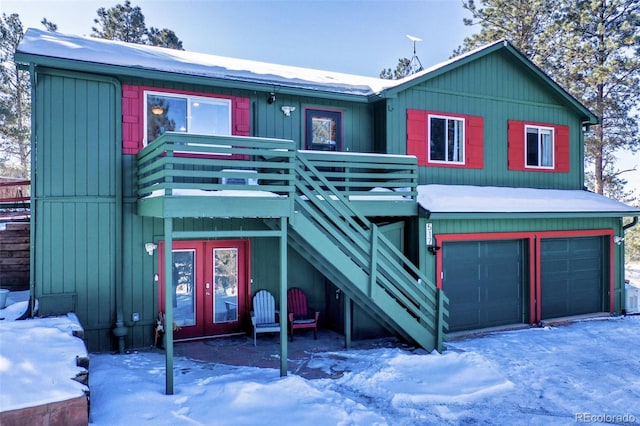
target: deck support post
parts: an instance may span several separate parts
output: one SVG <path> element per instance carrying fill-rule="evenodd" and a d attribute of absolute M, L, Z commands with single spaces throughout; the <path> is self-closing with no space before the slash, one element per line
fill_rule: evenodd
<path fill-rule="evenodd" d="M 165 361 L 166 387 L 165 391 L 166 395 L 173 395 L 174 391 L 174 386 L 173 355 L 173 326 L 174 322 L 173 301 L 173 256 L 172 252 L 173 228 L 173 218 L 164 218 L 164 225 L 165 246 L 164 255 L 164 263 L 165 287 L 164 291 L 165 297 L 165 318 L 164 331 Z"/>
<path fill-rule="evenodd" d="M 345 346 L 346 350 L 351 348 L 351 338 L 352 320 L 351 299 L 346 293 L 342 292 L 344 296 L 344 328 Z"/>
<path fill-rule="evenodd" d="M 280 243 L 280 325 L 280 376 L 285 377 L 287 373 L 288 343 L 288 325 L 287 290 L 288 286 L 287 279 L 288 270 L 287 253 L 287 229 L 288 223 L 286 217 L 280 217 L 280 229 L 281 233 L 279 241 Z"/>

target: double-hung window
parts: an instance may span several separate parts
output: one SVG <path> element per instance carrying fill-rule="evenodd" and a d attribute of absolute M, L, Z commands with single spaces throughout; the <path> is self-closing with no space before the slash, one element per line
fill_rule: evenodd
<path fill-rule="evenodd" d="M 181 132 L 193 134 L 214 135 L 231 135 L 232 124 L 231 119 L 231 100 L 227 99 L 180 94 L 145 91 L 145 144 L 148 144 L 167 131 Z"/>
<path fill-rule="evenodd" d="M 439 162 L 464 164 L 465 160 L 465 122 L 464 118 L 429 115 L 428 125 L 429 143 L 429 151 L 428 153 L 430 162 Z"/>
<path fill-rule="evenodd" d="M 554 168 L 554 129 L 545 127 L 533 126 L 526 125 L 525 129 L 526 134 L 525 137 L 526 142 L 525 153 L 526 168 Z"/>

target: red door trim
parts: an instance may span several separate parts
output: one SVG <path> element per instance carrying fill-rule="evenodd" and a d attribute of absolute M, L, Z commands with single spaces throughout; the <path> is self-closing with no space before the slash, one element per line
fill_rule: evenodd
<path fill-rule="evenodd" d="M 213 291 L 213 258 L 207 254 L 214 248 L 238 248 L 238 275 L 245 285 L 239 285 L 238 305 L 238 322 L 232 325 L 218 325 L 215 334 L 223 334 L 233 332 L 240 328 L 244 329 L 247 325 L 244 316 L 250 311 L 251 293 L 251 263 L 250 240 L 244 239 L 235 240 L 173 240 L 172 250 L 195 249 L 196 270 L 194 270 L 196 299 L 196 326 L 183 327 L 174 332 L 174 338 L 179 339 L 201 337 L 214 334 L 207 332 L 207 317 L 204 312 L 212 312 L 213 297 L 205 297 L 205 283 L 209 282 L 212 287 L 208 290 Z M 165 278 L 164 259 L 165 241 L 161 239 L 158 243 L 158 311 L 164 313 L 165 309 L 164 278 Z"/>
<path fill-rule="evenodd" d="M 609 236 L 609 312 L 614 312 L 615 300 L 614 296 L 615 258 L 613 239 L 615 234 L 613 229 L 595 229 L 591 230 L 538 231 L 520 232 L 477 233 L 465 234 L 440 234 L 434 235 L 439 244 L 446 242 L 463 241 L 497 240 L 504 239 L 529 239 L 529 268 L 530 294 L 530 324 L 535 324 L 541 320 L 541 308 L 540 303 L 536 304 L 536 300 L 541 300 L 541 247 L 540 240 L 544 238 L 558 238 L 600 236 Z M 443 266 L 442 251 L 438 250 L 436 257 L 436 283 L 438 288 L 442 289 L 442 276 Z"/>

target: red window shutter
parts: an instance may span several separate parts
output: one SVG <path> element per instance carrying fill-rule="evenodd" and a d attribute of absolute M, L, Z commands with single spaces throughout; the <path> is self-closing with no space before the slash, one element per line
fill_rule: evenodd
<path fill-rule="evenodd" d="M 250 98 L 233 97 L 232 102 L 232 134 L 239 136 L 250 136 Z"/>
<path fill-rule="evenodd" d="M 510 120 L 508 122 L 508 170 L 525 170 L 524 153 L 525 146 L 524 135 L 524 129 L 525 123 L 520 121 Z"/>
<path fill-rule="evenodd" d="M 142 147 L 143 142 L 144 120 L 142 116 L 143 112 L 143 91 L 141 87 L 129 85 L 122 85 L 122 132 L 123 154 L 136 154 Z"/>
<path fill-rule="evenodd" d="M 471 116 L 465 116 L 466 128 L 466 139 L 465 143 L 466 155 L 466 168 L 481 169 L 484 167 L 484 122 L 483 117 Z"/>
<path fill-rule="evenodd" d="M 417 157 L 419 166 L 424 166 L 428 164 L 427 149 L 427 112 L 418 110 L 409 109 L 407 112 L 407 155 L 413 155 Z"/>
<path fill-rule="evenodd" d="M 566 126 L 554 125 L 555 133 L 555 147 L 554 145 L 555 153 L 555 167 L 554 171 L 558 172 L 567 173 L 570 171 L 570 151 L 569 147 L 570 143 L 569 132 L 569 127 Z"/>

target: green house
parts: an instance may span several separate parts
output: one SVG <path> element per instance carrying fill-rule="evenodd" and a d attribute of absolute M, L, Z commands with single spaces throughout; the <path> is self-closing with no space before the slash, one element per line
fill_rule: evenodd
<path fill-rule="evenodd" d="M 284 312 L 287 288 L 300 287 L 320 314 L 320 325 L 355 339 L 392 334 L 430 350 L 443 348 L 444 333 L 515 324 L 535 324 L 547 319 L 604 312 L 619 313 L 624 309 L 624 230 L 637 222 L 640 210 L 584 190 L 583 136 L 598 119 L 507 42 L 497 42 L 401 80 L 393 81 L 192 53 L 28 29 L 14 59 L 32 74 L 32 235 L 31 290 L 45 312 L 70 301 L 84 327 L 89 351 L 103 351 L 152 345 L 160 311 L 177 325 L 166 333 L 176 340 L 249 332 L 252 295 L 263 288 L 271 292 Z"/>

